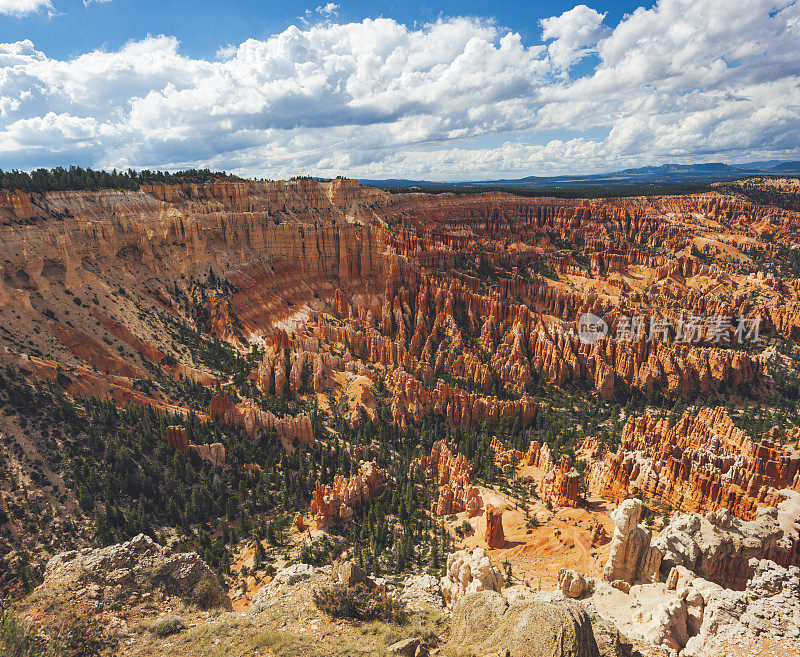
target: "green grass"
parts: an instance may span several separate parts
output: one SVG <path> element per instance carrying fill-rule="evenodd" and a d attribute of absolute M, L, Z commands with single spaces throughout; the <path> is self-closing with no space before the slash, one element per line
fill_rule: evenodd
<path fill-rule="evenodd" d="M 53 654 L 44 641 L 37 637 L 32 628 L 7 610 L 0 609 L 0 655 L 7 657 L 16 657 L 39 656 Z"/>
<path fill-rule="evenodd" d="M 179 632 L 185 629 L 186 625 L 181 617 L 173 615 L 167 615 L 156 620 L 151 629 L 151 632 L 157 636 L 162 638 Z"/>

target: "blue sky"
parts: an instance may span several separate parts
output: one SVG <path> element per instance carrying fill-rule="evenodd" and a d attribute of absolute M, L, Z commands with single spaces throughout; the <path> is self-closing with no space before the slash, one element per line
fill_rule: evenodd
<path fill-rule="evenodd" d="M 210 166 L 253 176 L 277 178 L 298 174 L 459 179 L 601 171 L 661 162 L 738 161 L 800 158 L 800 9 L 794 0 L 667 0 L 646 4 L 611 2 L 497 3 L 477 2 L 311 3 L 98 0 L 0 0 L 0 169 L 63 165 L 158 167 Z"/>
<path fill-rule="evenodd" d="M 51 0 L 50 7 L 18 16 L 0 17 L 0 42 L 29 38 L 52 57 L 67 58 L 97 48 L 114 49 L 131 40 L 141 39 L 150 34 L 172 34 L 181 41 L 183 53 L 193 57 L 213 57 L 221 45 L 239 43 L 248 38 L 262 39 L 304 19 L 319 18 L 321 14 L 306 15 L 307 10 L 313 11 L 319 4 L 299 2 L 232 1 L 223 3 L 204 0 L 116 0 L 84 2 L 80 0 Z M 575 6 L 576 2 L 492 2 L 468 0 L 443 2 L 342 2 L 335 12 L 342 22 L 359 21 L 366 18 L 390 17 L 409 25 L 434 21 L 441 16 L 470 16 L 493 20 L 520 33 L 527 40 L 536 40 L 541 33 L 540 19 L 562 13 Z M 599 12 L 608 12 L 609 20 L 616 21 L 639 5 L 632 2 L 604 2 L 592 4 Z"/>

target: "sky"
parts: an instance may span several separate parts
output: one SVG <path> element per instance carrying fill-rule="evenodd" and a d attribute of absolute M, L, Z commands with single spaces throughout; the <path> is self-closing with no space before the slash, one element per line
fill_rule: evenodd
<path fill-rule="evenodd" d="M 601 172 L 651 164 L 800 159 L 800 0 L 662 0 L 648 5 L 621 1 L 573 2 L 398 1 L 325 3 L 181 0 L 0 0 L 0 169 L 78 165 L 99 168 L 213 168 L 245 176 L 276 179 L 299 175 L 459 180 Z"/>

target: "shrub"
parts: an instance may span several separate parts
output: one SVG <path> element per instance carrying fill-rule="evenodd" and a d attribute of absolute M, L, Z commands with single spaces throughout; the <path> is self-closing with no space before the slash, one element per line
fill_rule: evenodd
<path fill-rule="evenodd" d="M 473 533 L 473 529 L 471 525 L 467 521 L 463 521 L 461 525 L 457 526 L 455 529 L 456 534 L 461 538 L 463 538 Z"/>
<path fill-rule="evenodd" d="M 174 615 L 168 615 L 157 619 L 151 628 L 151 632 L 157 636 L 162 638 L 179 632 L 185 629 L 186 625 L 181 617 Z"/>
<path fill-rule="evenodd" d="M 339 585 L 318 588 L 314 590 L 312 595 L 315 606 L 321 611 L 335 618 L 346 618 L 365 621 L 376 620 L 389 621 L 401 623 L 407 619 L 408 613 L 404 605 L 388 597 L 383 587 L 371 589 L 363 584 L 358 584 L 350 588 Z"/>
<path fill-rule="evenodd" d="M 304 544 L 301 550 L 299 559 L 301 563 L 306 563 L 318 567 L 332 563 L 335 558 L 341 553 L 341 545 L 331 540 L 327 536 L 314 543 L 309 542 Z"/>
<path fill-rule="evenodd" d="M 207 609 L 213 606 L 217 603 L 217 593 L 214 581 L 209 577 L 198 582 L 193 589 L 193 600 L 201 609 Z"/>
<path fill-rule="evenodd" d="M 71 614 L 56 627 L 49 628 L 47 641 L 35 655 L 45 655 L 79 657 L 97 657 L 109 648 L 114 646 L 116 640 L 103 637 L 104 627 L 98 619 L 90 614 L 83 614 L 79 616 Z"/>
<path fill-rule="evenodd" d="M 0 654 L 9 657 L 24 657 L 43 654 L 44 650 L 43 642 L 38 638 L 33 630 L 9 611 L 0 609 Z"/>

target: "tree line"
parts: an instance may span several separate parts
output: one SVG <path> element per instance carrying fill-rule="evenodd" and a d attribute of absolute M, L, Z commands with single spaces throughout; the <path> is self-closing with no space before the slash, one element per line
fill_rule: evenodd
<path fill-rule="evenodd" d="M 16 170 L 6 171 L 0 170 L 0 189 L 19 190 L 30 192 L 113 189 L 138 190 L 142 184 L 155 183 L 173 184 L 180 183 L 201 183 L 218 179 L 239 179 L 228 173 L 206 169 L 192 169 L 173 172 L 145 170 L 137 171 L 130 168 L 125 171 L 114 170 L 109 171 L 71 166 L 69 168 L 59 167 L 51 169 L 39 168 L 29 172 Z"/>

